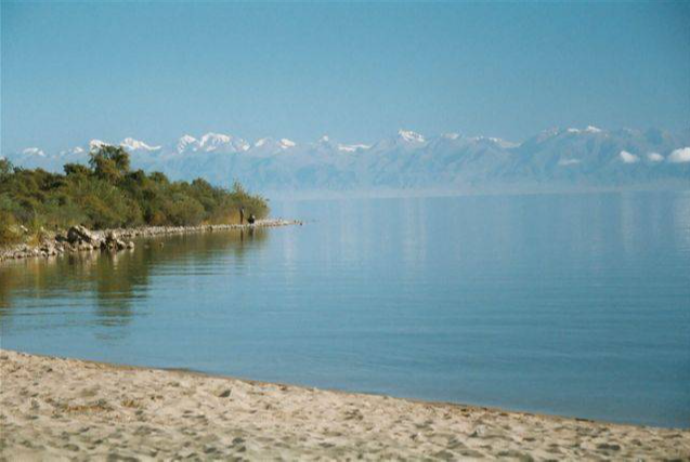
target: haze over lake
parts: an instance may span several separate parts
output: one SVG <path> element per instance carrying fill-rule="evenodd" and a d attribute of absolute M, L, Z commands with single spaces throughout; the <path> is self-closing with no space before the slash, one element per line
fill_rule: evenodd
<path fill-rule="evenodd" d="M 183 368 L 261 380 L 483 405 L 614 421 L 690 427 L 690 249 L 690 194 L 686 192 L 347 200 L 273 203 L 273 215 L 305 220 L 305 226 L 190 235 L 138 242 L 135 251 L 113 255 L 80 255 L 6 263 L 0 266 L 0 324 L 2 347 L 35 353 L 150 366 Z"/>

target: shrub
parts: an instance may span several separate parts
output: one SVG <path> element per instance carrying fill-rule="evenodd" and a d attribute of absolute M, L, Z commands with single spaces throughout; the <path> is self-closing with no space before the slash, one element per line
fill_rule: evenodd
<path fill-rule="evenodd" d="M 231 191 L 213 186 L 203 179 L 197 179 L 192 182 L 172 182 L 160 171 L 147 174 L 140 170 L 130 171 L 129 155 L 122 147 L 104 146 L 92 152 L 89 166 L 77 164 L 65 164 L 64 174 L 53 174 L 40 169 L 30 170 L 15 168 L 7 161 L 0 159 L 0 204 L 1 222 L 0 237 L 5 243 L 18 237 L 14 231 L 22 224 L 35 232 L 41 229 L 66 228 L 75 224 L 82 224 L 94 228 L 128 227 L 142 225 L 197 225 L 203 223 L 232 223 L 238 221 L 240 208 L 244 208 L 246 216 L 253 214 L 261 219 L 269 213 L 266 199 L 248 193 L 237 181 Z"/>
<path fill-rule="evenodd" d="M 9 245 L 18 242 L 21 238 L 21 233 L 12 214 L 2 210 L 0 210 L 0 245 Z"/>

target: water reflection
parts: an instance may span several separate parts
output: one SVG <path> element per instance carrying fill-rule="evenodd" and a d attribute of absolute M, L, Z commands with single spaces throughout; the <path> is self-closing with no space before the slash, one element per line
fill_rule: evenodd
<path fill-rule="evenodd" d="M 79 253 L 45 259 L 33 259 L 6 263 L 0 266 L 0 324 L 7 329 L 14 298 L 22 298 L 31 302 L 23 305 L 29 309 L 45 309 L 56 303 L 67 294 L 77 301 L 81 299 L 84 306 L 94 306 L 96 323 L 110 327 L 123 326 L 129 323 L 133 315 L 133 302 L 146 301 L 149 295 L 150 279 L 169 265 L 189 264 L 193 267 L 202 267 L 213 259 L 226 258 L 241 273 L 245 267 L 244 263 L 247 253 L 265 243 L 268 237 L 266 230 L 260 229 L 237 230 L 163 238 L 138 239 L 134 250 L 115 253 Z"/>
<path fill-rule="evenodd" d="M 690 195 L 670 193 L 612 194 L 321 201 L 271 205 L 279 215 L 304 219 L 308 225 L 245 233 L 179 237 L 139 244 L 134 252 L 96 258 L 87 256 L 0 266 L 0 308 L 3 346 L 36 353 L 163 367 L 184 367 L 254 379 L 463 402 L 629 422 L 687 426 L 690 399 L 690 321 Z"/>

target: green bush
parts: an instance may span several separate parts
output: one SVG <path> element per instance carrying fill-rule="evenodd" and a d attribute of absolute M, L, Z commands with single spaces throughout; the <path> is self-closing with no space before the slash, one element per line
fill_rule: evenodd
<path fill-rule="evenodd" d="M 11 214 L 0 209 L 0 245 L 9 245 L 20 241 L 21 237 L 21 233 L 18 228 L 17 224 L 12 214 Z"/>

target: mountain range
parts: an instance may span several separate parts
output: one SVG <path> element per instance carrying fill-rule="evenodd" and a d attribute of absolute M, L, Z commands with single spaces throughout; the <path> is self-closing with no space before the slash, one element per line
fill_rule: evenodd
<path fill-rule="evenodd" d="M 395 135 L 371 144 L 342 144 L 325 136 L 315 142 L 300 144 L 287 139 L 264 138 L 252 143 L 231 135 L 211 133 L 198 137 L 186 135 L 166 145 L 153 145 L 130 137 L 118 143 L 132 155 L 132 167 L 152 171 L 161 171 L 174 180 L 201 177 L 216 185 L 230 186 L 236 179 L 249 189 L 274 197 L 294 195 L 347 194 L 358 193 L 375 194 L 496 192 L 515 191 L 544 191 L 634 188 L 690 188 L 690 129 L 678 132 L 659 129 L 637 130 L 629 129 L 603 130 L 590 126 L 582 129 L 571 128 L 546 130 L 520 143 L 513 143 L 497 138 L 475 137 L 452 133 L 427 137 L 413 131 L 401 130 Z M 107 142 L 92 140 L 83 145 L 59 152 L 47 153 L 36 147 L 4 155 L 17 166 L 60 171 L 65 163 L 87 163 L 89 152 Z"/>

